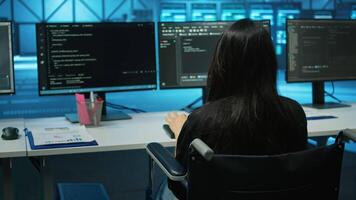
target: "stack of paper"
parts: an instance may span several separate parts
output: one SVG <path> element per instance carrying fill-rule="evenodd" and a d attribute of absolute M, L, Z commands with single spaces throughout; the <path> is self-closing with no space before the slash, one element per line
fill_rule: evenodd
<path fill-rule="evenodd" d="M 79 126 L 60 124 L 55 124 L 55 123 L 46 126 L 42 124 L 41 126 L 33 126 L 29 129 L 25 130 L 28 137 L 32 149 L 56 148 L 66 147 L 87 146 L 93 145 L 97 145 L 97 143 L 93 137 L 89 135 L 84 126 Z"/>

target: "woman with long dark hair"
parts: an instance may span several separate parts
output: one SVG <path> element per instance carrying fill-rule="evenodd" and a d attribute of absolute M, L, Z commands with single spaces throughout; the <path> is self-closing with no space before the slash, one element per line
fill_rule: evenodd
<path fill-rule="evenodd" d="M 207 85 L 208 93 L 207 103 L 199 109 L 191 113 L 188 118 L 183 114 L 171 113 L 167 116 L 166 120 L 175 134 L 177 139 L 176 158 L 184 167 L 187 163 L 189 144 L 196 138 L 200 138 L 218 154 L 267 155 L 278 154 L 303 150 L 307 143 L 307 121 L 302 107 L 294 100 L 278 95 L 276 84 L 277 80 L 277 61 L 272 41 L 269 33 L 265 28 L 258 26 L 252 21 L 247 18 L 236 22 L 226 31 L 222 35 L 218 42 L 209 68 Z M 175 184 L 169 182 L 169 187 L 180 200 L 184 198 Z"/>

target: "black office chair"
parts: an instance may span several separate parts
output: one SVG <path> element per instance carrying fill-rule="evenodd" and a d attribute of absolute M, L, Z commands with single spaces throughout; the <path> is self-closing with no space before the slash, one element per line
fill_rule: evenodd
<path fill-rule="evenodd" d="M 338 199 L 340 176 L 344 147 L 343 142 L 345 138 L 356 140 L 356 136 L 349 130 L 344 130 L 339 133 L 333 145 L 324 146 L 293 153 L 277 155 L 248 156 L 244 155 L 224 155 L 216 154 L 203 142 L 199 139 L 195 139 L 190 146 L 189 160 L 187 169 L 184 169 L 164 147 L 158 143 L 151 143 L 147 145 L 146 149 L 150 157 L 150 166 L 151 174 L 154 161 L 172 181 L 176 181 L 180 183 L 185 193 L 186 199 L 191 200 L 214 200 L 247 199 L 251 200 L 280 199 L 286 200 L 297 199 L 313 199 L 334 200 Z M 152 190 L 148 189 L 148 199 L 150 199 Z M 150 189 L 152 186 L 152 178 L 150 176 L 149 185 Z"/>

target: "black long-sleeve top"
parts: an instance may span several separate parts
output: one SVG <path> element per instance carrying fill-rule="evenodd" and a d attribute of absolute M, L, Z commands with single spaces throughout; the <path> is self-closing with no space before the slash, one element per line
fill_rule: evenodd
<path fill-rule="evenodd" d="M 244 121 L 244 117 L 240 115 L 240 119 L 237 121 L 233 110 L 239 105 L 237 97 L 229 97 L 208 103 L 199 109 L 190 114 L 182 129 L 177 141 L 176 152 L 176 158 L 183 166 L 187 166 L 188 154 L 188 149 L 191 142 L 196 138 L 200 138 L 211 148 L 218 154 L 260 155 L 270 155 L 297 151 L 305 149 L 307 142 L 307 123 L 305 114 L 301 106 L 294 100 L 280 96 L 279 105 L 281 109 L 279 111 L 275 111 L 259 114 L 259 118 L 251 121 Z M 173 182 L 169 182 L 169 187 L 176 196 L 180 199 L 185 199 L 177 184 Z M 245 117 L 251 120 L 251 117 Z"/>

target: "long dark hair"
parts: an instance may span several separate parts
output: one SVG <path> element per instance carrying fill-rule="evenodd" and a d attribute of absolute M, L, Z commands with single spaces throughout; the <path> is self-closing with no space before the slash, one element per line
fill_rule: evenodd
<path fill-rule="evenodd" d="M 278 66 L 273 44 L 270 35 L 266 29 L 261 26 L 257 25 L 249 19 L 244 19 L 236 22 L 225 32 L 222 35 L 217 44 L 209 70 L 208 75 L 208 104 L 213 104 L 217 101 L 223 101 L 215 112 L 213 120 L 220 124 L 221 135 L 231 134 L 236 137 L 246 138 L 247 144 L 258 144 L 262 152 L 260 152 L 250 150 L 243 153 L 280 152 L 284 152 L 279 150 L 269 149 L 274 146 L 265 141 L 285 141 L 286 134 L 281 133 L 292 127 L 291 123 L 291 112 L 284 107 L 281 99 L 278 94 L 276 83 Z M 225 144 L 230 144 L 231 137 L 221 137 L 226 139 L 219 150 L 227 148 Z M 283 146 L 279 149 L 288 149 L 283 142 L 277 142 Z M 237 129 L 240 134 L 235 134 Z M 232 117 L 220 117 L 228 115 Z"/>
<path fill-rule="evenodd" d="M 236 22 L 226 31 L 222 35 L 217 44 L 213 58 L 208 73 L 208 101 L 212 101 L 233 95 L 246 96 L 254 95 L 261 96 L 259 95 L 277 96 L 276 82 L 277 72 L 277 61 L 272 41 L 270 35 L 266 29 L 261 26 L 256 26 L 252 20 L 248 19 L 244 19 Z"/>
<path fill-rule="evenodd" d="M 233 109 L 232 114 L 237 121 L 244 120 L 247 124 L 257 119 L 265 118 L 266 113 L 277 112 L 283 115 L 280 104 L 280 99 L 278 95 L 276 83 L 278 66 L 275 52 L 272 40 L 268 31 L 260 25 L 256 25 L 251 19 L 244 19 L 236 22 L 226 31 L 222 35 L 217 44 L 208 73 L 207 90 L 208 88 L 208 102 L 211 102 L 228 97 L 233 97 L 236 99 L 235 104 L 236 109 Z"/>

